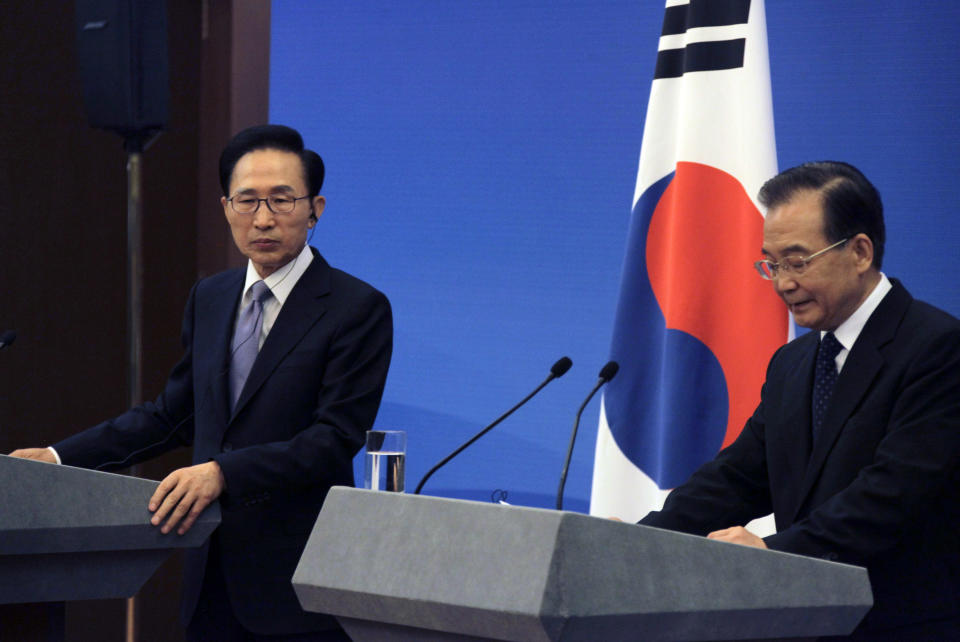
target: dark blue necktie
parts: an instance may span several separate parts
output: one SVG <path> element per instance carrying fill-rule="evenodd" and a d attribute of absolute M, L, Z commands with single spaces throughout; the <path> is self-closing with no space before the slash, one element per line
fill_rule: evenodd
<path fill-rule="evenodd" d="M 812 426 L 813 442 L 816 443 L 838 375 L 835 359 L 843 347 L 830 331 L 821 340 L 816 359 L 814 384 L 812 402 Z"/>
<path fill-rule="evenodd" d="M 231 408 L 235 407 L 259 350 L 259 342 L 263 320 L 263 302 L 273 294 L 262 280 L 254 283 L 250 289 L 252 300 L 241 312 L 237 320 L 235 331 L 231 344 L 231 359 L 230 380 Z"/>

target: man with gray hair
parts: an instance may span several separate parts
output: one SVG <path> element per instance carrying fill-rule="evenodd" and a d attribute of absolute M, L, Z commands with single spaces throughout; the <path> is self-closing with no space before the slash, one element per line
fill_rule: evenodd
<path fill-rule="evenodd" d="M 780 348 L 770 360 L 760 403 L 736 441 L 669 495 L 662 510 L 649 513 L 640 524 L 704 535 L 714 539 L 862 565 L 868 568 L 875 604 L 853 635 L 853 640 L 956 639 L 960 624 L 960 321 L 912 297 L 898 281 L 881 273 L 885 236 L 882 202 L 876 189 L 856 168 L 842 162 L 815 162 L 787 170 L 765 183 L 758 198 L 769 210 L 764 225 L 762 260 L 755 264 L 761 277 L 768 279 L 789 308 L 797 324 L 814 330 Z M 773 511 L 778 532 L 762 539 L 742 526 Z"/>

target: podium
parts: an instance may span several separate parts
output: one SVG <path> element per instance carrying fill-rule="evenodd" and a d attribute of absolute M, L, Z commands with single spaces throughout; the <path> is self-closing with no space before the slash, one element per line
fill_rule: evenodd
<path fill-rule="evenodd" d="M 301 605 L 307 610 L 334 614 L 354 640 L 515 640 L 519 641 L 714 640 L 797 638 L 850 633 L 872 605 L 872 594 L 865 568 L 728 543 L 574 513 L 336 487 L 328 495 L 292 580 Z"/>
<path fill-rule="evenodd" d="M 179 536 L 175 532 L 165 535 L 149 523 L 148 501 L 159 483 L 154 481 L 16 458 L 0 454 L 0 604 L 5 604 L 130 597 L 136 593 L 174 549 L 201 546 L 220 522 L 219 504 L 209 506 L 185 535 Z"/>

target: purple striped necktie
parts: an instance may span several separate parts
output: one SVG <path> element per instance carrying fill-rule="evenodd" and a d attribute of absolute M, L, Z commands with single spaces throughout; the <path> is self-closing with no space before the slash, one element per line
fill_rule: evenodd
<path fill-rule="evenodd" d="M 231 409 L 235 408 L 241 392 L 259 351 L 259 340 L 263 323 L 263 303 L 273 295 L 264 282 L 260 280 L 252 284 L 250 288 L 252 300 L 241 312 L 237 320 L 236 326 L 231 345 L 230 388 L 231 400 Z"/>

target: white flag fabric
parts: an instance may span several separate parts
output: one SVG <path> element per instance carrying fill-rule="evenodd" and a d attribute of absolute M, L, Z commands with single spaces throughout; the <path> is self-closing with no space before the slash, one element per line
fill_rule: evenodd
<path fill-rule="evenodd" d="M 769 284 L 759 277 L 751 264 L 761 257 L 763 215 L 755 197 L 763 183 L 777 172 L 764 6 L 762 0 L 671 0 L 667 3 L 648 107 L 611 350 L 622 369 L 603 395 L 591 495 L 591 513 L 634 521 L 661 506 L 667 492 L 736 438 L 757 403 L 767 361 L 788 336 L 788 312 Z"/>

